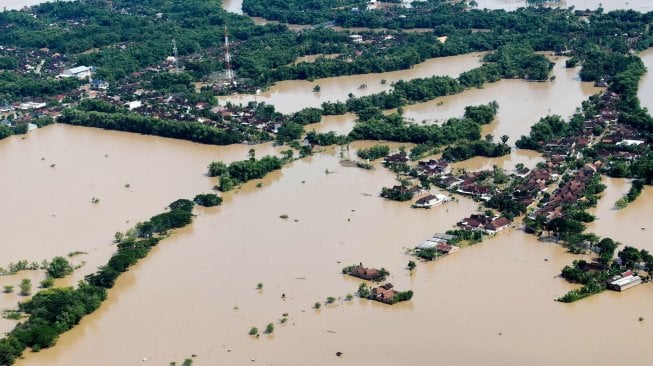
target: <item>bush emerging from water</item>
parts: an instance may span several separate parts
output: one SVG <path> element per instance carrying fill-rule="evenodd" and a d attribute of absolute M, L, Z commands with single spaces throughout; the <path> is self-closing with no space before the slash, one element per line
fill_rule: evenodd
<path fill-rule="evenodd" d="M 206 207 L 212 207 L 220 205 L 222 203 L 223 199 L 219 196 L 215 194 L 199 194 L 194 197 L 193 201 L 198 205 Z"/>

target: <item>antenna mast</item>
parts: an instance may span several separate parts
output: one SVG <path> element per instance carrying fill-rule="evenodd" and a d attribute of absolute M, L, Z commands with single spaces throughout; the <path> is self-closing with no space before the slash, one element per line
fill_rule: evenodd
<path fill-rule="evenodd" d="M 225 24 L 224 28 L 224 32 L 225 52 L 226 76 L 229 81 L 233 83 L 234 75 L 231 65 L 231 57 L 229 47 L 229 35 L 227 26 Z"/>
<path fill-rule="evenodd" d="M 179 73 L 178 59 L 178 51 L 175 38 L 172 40 L 173 46 L 174 62 L 175 68 L 175 72 L 178 73 Z"/>

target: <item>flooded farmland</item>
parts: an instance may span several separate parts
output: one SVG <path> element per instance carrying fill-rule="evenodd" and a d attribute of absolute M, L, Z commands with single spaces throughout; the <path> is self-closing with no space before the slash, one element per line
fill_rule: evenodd
<path fill-rule="evenodd" d="M 324 101 L 345 101 L 350 93 L 356 96 L 363 96 L 390 90 L 392 81 L 407 80 L 436 75 L 456 77 L 461 73 L 480 66 L 481 53 L 471 53 L 469 54 L 431 59 L 416 65 L 412 68 L 407 70 L 401 70 L 383 73 L 375 73 L 360 75 L 352 75 L 319 79 L 312 81 L 300 80 L 282 81 L 275 84 L 266 91 L 256 95 L 242 95 L 219 98 L 221 104 L 227 101 L 234 103 L 246 103 L 253 100 L 275 105 L 276 109 L 283 113 L 292 113 L 307 107 L 319 107 Z M 319 92 L 313 92 L 313 88 L 317 85 L 321 86 Z"/>
<path fill-rule="evenodd" d="M 513 145 L 520 136 L 528 134 L 532 125 L 542 117 L 551 114 L 558 114 L 566 118 L 572 115 L 582 102 L 594 94 L 598 93 L 603 89 L 594 87 L 593 83 L 581 82 L 577 75 L 578 69 L 565 69 L 564 58 L 552 58 L 556 63 L 552 75 L 556 77 L 553 82 L 526 82 L 522 80 L 502 80 L 485 86 L 481 89 L 469 89 L 459 94 L 437 98 L 428 102 L 409 105 L 404 108 L 404 117 L 418 123 L 440 123 L 450 118 L 463 116 L 465 106 L 485 104 L 495 100 L 499 103 L 499 109 L 496 120 L 483 128 L 482 134 L 492 134 L 497 139 L 504 134 L 510 137 L 509 144 Z M 343 135 L 349 133 L 355 124 L 356 117 L 353 113 L 340 116 L 326 116 L 321 123 L 306 126 L 307 131 L 314 130 L 321 132 L 333 131 Z"/>
<path fill-rule="evenodd" d="M 478 209 L 477 203 L 462 197 L 431 210 L 413 210 L 408 203 L 390 202 L 377 197 L 381 187 L 396 184 L 394 175 L 378 165 L 375 171 L 341 167 L 337 149 L 328 149 L 227 194 L 221 207 L 196 210 L 196 221 L 160 243 L 147 258 L 122 275 L 99 310 L 83 319 L 77 327 L 61 336 L 56 347 L 26 354 L 18 365 L 164 365 L 194 356 L 195 365 L 367 365 L 491 365 L 612 364 L 624 361 L 647 365 L 653 354 L 649 344 L 653 336 L 652 286 L 647 284 L 622 293 L 606 292 L 570 305 L 552 301 L 573 287 L 557 276 L 561 268 L 579 257 L 522 232 L 518 226 L 436 262 L 420 263 L 412 273 L 404 268 L 411 258 L 405 251 Z M 3 239 L 0 266 L 19 259 L 38 261 L 77 250 L 89 252 L 79 258 L 88 264 L 58 284 L 72 284 L 108 260 L 115 248 L 110 244 L 114 233 L 158 213 L 172 200 L 210 191 L 216 181 L 204 175 L 211 160 L 244 160 L 251 145 L 218 147 L 148 136 L 61 125 L 56 125 L 0 141 L 0 188 L 4 189 Z M 575 70 L 563 69 L 558 61 L 553 83 L 530 83 L 509 79 L 475 90 L 406 108 L 407 117 L 431 122 L 461 115 L 466 105 L 499 101 L 499 117 L 483 131 L 498 136 L 509 134 L 511 144 L 540 117 L 551 112 L 567 116 L 597 89 L 576 79 Z M 614 202 L 628 190 L 628 180 L 603 178 L 608 188 L 593 213 L 598 217 L 589 230 L 641 248 L 653 250 L 650 238 L 653 222 L 649 214 L 653 191 L 647 186 L 639 199 L 621 211 L 613 210 Z M 390 306 L 359 299 L 344 300 L 361 282 L 340 274 L 343 266 L 358 263 L 390 270 L 389 280 L 398 288 L 415 291 L 411 302 Z M 311 94 L 312 86 L 291 81 L 285 89 L 259 97 L 287 112 L 317 103 L 323 97 Z M 345 98 L 347 93 L 378 92 L 382 75 L 360 80 L 348 78 L 320 81 L 324 98 Z M 534 152 L 516 150 L 509 156 L 496 159 L 471 159 L 453 166 L 470 170 L 487 169 L 496 164 L 511 170 L 519 162 L 531 167 L 542 159 Z M 478 59 L 461 57 L 464 62 L 436 61 L 424 73 L 456 73 L 478 64 Z M 354 115 L 328 117 L 312 127 L 346 133 L 352 128 Z M 40 273 L 23 272 L 15 276 L 0 277 L 0 285 L 17 284 L 23 277 L 38 282 Z M 267 323 L 275 323 L 275 333 L 257 338 L 246 335 L 251 326 L 263 329 Z M 650 73 L 640 91 L 643 105 L 651 104 Z M 12 307 L 21 297 L 0 293 L 0 308 Z M 268 144 L 254 146 L 258 157 L 282 150 Z M 314 310 L 312 304 L 336 296 L 336 303 Z M 0 331 L 8 330 L 15 323 L 1 320 Z M 415 77 L 418 67 L 402 72 L 406 78 Z M 278 322 L 284 312 L 289 315 L 286 324 Z M 353 148 L 371 145 L 367 142 L 356 142 Z"/>
<path fill-rule="evenodd" d="M 653 110 L 653 50 L 649 49 L 641 53 L 640 56 L 646 67 L 648 71 L 643 77 L 639 85 L 640 89 L 638 95 L 642 106 L 647 108 L 651 113 Z"/>
<path fill-rule="evenodd" d="M 632 354 L 629 360 L 642 363 L 652 355 L 646 346 L 653 334 L 652 326 L 638 322 L 637 317 L 653 318 L 653 310 L 647 305 L 653 292 L 651 286 L 641 286 L 622 294 L 606 293 L 570 306 L 552 301 L 571 287 L 556 275 L 562 267 L 576 258 L 554 244 L 543 243 L 515 229 L 434 263 L 420 263 L 412 275 L 404 268 L 409 258 L 403 251 L 435 233 L 450 228 L 457 219 L 475 211 L 477 204 L 465 199 L 431 210 L 412 210 L 405 204 L 385 201 L 375 196 L 381 186 L 393 183 L 393 175 L 382 169 L 371 171 L 340 167 L 336 155 L 325 153 L 295 164 L 262 180 L 262 190 L 251 181 L 237 194 L 227 194 L 224 207 L 199 211 L 195 224 L 161 243 L 147 258 L 121 278 L 100 310 L 84 319 L 78 327 L 62 336 L 56 348 L 29 355 L 20 365 L 121 364 L 165 364 L 197 354 L 196 363 L 241 365 L 253 363 L 294 365 L 343 363 L 351 366 L 371 362 L 383 365 L 406 364 L 431 364 L 434 353 L 443 364 L 481 364 L 498 365 L 615 362 L 634 345 L 643 351 Z M 413 301 L 391 307 L 363 300 L 342 301 L 342 297 L 355 291 L 359 282 L 339 273 L 343 266 L 360 262 L 389 269 L 394 286 L 415 291 Z M 599 318 L 618 337 L 629 337 L 630 342 L 613 342 L 601 332 L 590 332 Z M 275 334 L 256 339 L 247 335 L 250 326 L 264 327 L 269 321 L 276 324 Z M 336 303 L 314 311 L 312 304 L 329 296 L 338 297 Z M 290 314 L 286 324 L 277 323 L 283 313 Z M 370 332 L 381 324 L 392 331 Z M 543 345 L 558 352 L 541 352 Z M 263 282 L 262 290 L 255 289 L 257 282 Z M 335 352 L 343 352 L 343 358 L 337 359 Z M 579 348 L 577 343 L 582 337 L 584 346 Z M 287 213 L 288 221 L 278 217 Z"/>
<path fill-rule="evenodd" d="M 0 257 L 0 268 L 19 260 L 38 262 L 77 251 L 89 253 L 74 258 L 76 262 L 86 261 L 86 265 L 69 278 L 58 282 L 73 284 L 106 262 L 115 249 L 111 242 L 116 231 L 123 231 L 163 210 L 167 204 L 178 198 L 192 198 L 196 193 L 210 192 L 215 183 L 206 177 L 206 167 L 211 160 L 229 161 L 246 159 L 250 146 L 238 145 L 223 147 L 196 144 L 177 140 L 64 125 L 56 125 L 30 132 L 26 137 L 14 136 L 0 141 L 0 188 L 7 193 L 3 200 L 5 207 L 12 208 L 2 215 L 3 231 L 3 245 Z M 35 288 L 45 275 L 20 271 L 17 275 L 0 277 L 0 285 L 17 285 L 22 278 L 31 277 Z M 0 309 L 14 306 L 21 298 L 12 294 L 0 294 Z M 274 153 L 274 149 L 269 144 L 256 146 L 259 154 Z M 7 323 L 0 323 L 1 330 L 6 330 Z M 98 199 L 99 203 L 91 203 L 94 197 Z"/>
<path fill-rule="evenodd" d="M 588 225 L 588 230 L 600 236 L 608 236 L 623 244 L 653 251 L 653 241 L 651 237 L 653 230 L 653 218 L 650 214 L 650 205 L 653 200 L 653 190 L 651 186 L 645 186 L 640 196 L 625 208 L 620 210 L 615 209 L 615 202 L 626 194 L 631 185 L 629 180 L 603 177 L 603 182 L 607 187 L 597 207 L 589 212 L 597 217 L 596 221 Z"/>

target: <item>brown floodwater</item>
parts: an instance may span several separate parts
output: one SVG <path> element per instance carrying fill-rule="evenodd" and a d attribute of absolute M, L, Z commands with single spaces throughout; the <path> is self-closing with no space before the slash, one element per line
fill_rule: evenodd
<path fill-rule="evenodd" d="M 198 365 L 282 364 L 287 365 L 375 364 L 382 365 L 490 365 L 613 364 L 627 358 L 631 363 L 647 364 L 653 355 L 650 349 L 653 287 L 648 283 L 623 293 L 607 292 L 568 306 L 552 301 L 573 287 L 557 276 L 562 267 L 577 258 L 554 244 L 540 242 L 516 228 L 433 263 L 420 263 L 411 276 L 404 267 L 411 258 L 404 252 L 433 234 L 451 228 L 459 219 L 476 211 L 478 204 L 463 197 L 431 210 L 413 210 L 408 203 L 389 202 L 377 197 L 381 187 L 395 184 L 394 175 L 381 167 L 371 171 L 340 166 L 338 149 L 327 149 L 321 154 L 296 162 L 262 180 L 250 182 L 239 191 L 227 193 L 222 207 L 196 210 L 196 221 L 160 243 L 145 260 L 120 277 L 103 306 L 61 337 L 56 347 L 36 353 L 27 352 L 18 365 L 135 365 L 179 363 L 194 354 Z M 89 253 L 74 259 L 88 264 L 62 283 L 72 283 L 108 260 L 115 248 L 110 244 L 114 233 L 158 213 L 172 200 L 210 191 L 216 180 L 204 176 L 209 161 L 246 159 L 250 146 L 217 147 L 148 136 L 61 125 L 55 125 L 31 132 L 26 139 L 16 136 L 0 141 L 0 187 L 6 192 L 2 247 L 0 266 L 19 259 L 39 261 L 80 249 Z M 425 109 L 417 120 L 440 120 L 461 114 L 465 105 L 500 101 L 500 115 L 486 130 L 497 137 L 508 133 L 511 143 L 551 107 L 551 112 L 567 115 L 596 89 L 575 80 L 574 70 L 562 70 L 558 62 L 554 83 L 528 83 L 510 79 L 474 90 L 433 102 L 430 113 Z M 597 219 L 590 230 L 642 248 L 653 249 L 645 233 L 653 229 L 646 205 L 653 197 L 648 186 L 637 201 L 619 212 L 610 207 L 629 188 L 625 181 L 603 178 L 608 188 L 596 211 Z M 357 262 L 389 269 L 394 286 L 416 292 L 412 302 L 389 306 L 362 300 L 343 301 L 344 296 L 355 291 L 360 281 L 341 276 L 340 269 Z M 517 150 L 501 164 L 508 166 L 521 162 L 530 166 L 539 160 L 538 155 Z M 332 117 L 318 125 L 347 131 L 352 115 Z M 262 331 L 267 323 L 275 323 L 275 334 L 254 339 L 246 334 L 253 325 Z M 0 285 L 16 284 L 25 276 L 39 282 L 40 271 L 0 278 Z M 12 307 L 20 297 L 0 293 L 0 308 Z M 493 163 L 481 158 L 461 163 L 471 170 Z M 280 150 L 268 144 L 255 146 L 259 156 Z M 335 304 L 312 310 L 313 303 L 336 296 Z M 297 95 L 289 93 L 279 99 L 280 108 L 295 102 Z M 7 331 L 15 323 L 1 320 L 0 331 Z M 278 322 L 284 312 L 290 314 L 285 325 Z M 352 144 L 353 149 L 371 144 L 364 142 Z M 101 199 L 97 205 L 90 202 L 92 196 Z M 598 325 L 610 333 L 596 331 Z M 254 289 L 262 281 L 263 290 Z"/>
<path fill-rule="evenodd" d="M 483 128 L 483 134 L 493 134 L 497 140 L 501 135 L 507 135 L 511 138 L 508 143 L 513 144 L 520 136 L 528 134 L 531 126 L 543 116 L 550 114 L 557 114 L 566 118 L 572 115 L 582 102 L 592 95 L 601 92 L 601 88 L 594 87 L 593 83 L 581 82 L 577 74 L 578 68 L 571 69 L 565 68 L 565 58 L 559 57 L 550 57 L 556 63 L 551 75 L 556 77 L 553 82 L 526 82 L 518 79 L 504 80 L 486 85 L 481 89 L 470 89 L 460 94 L 442 97 L 428 102 L 405 107 L 404 116 L 410 120 L 418 122 L 434 123 L 444 121 L 449 118 L 463 116 L 465 106 L 485 104 L 495 100 L 499 103 L 499 109 L 496 120 Z"/>
<path fill-rule="evenodd" d="M 312 81 L 301 80 L 283 81 L 276 83 L 267 90 L 256 95 L 238 95 L 219 98 L 221 104 L 227 101 L 234 103 L 246 103 L 254 100 L 270 104 L 274 104 L 277 110 L 283 113 L 292 113 L 307 107 L 319 107 L 324 101 L 345 101 L 350 93 L 356 96 L 363 96 L 390 90 L 392 82 L 436 75 L 456 77 L 461 73 L 479 66 L 481 53 L 471 53 L 469 54 L 431 59 L 416 65 L 412 69 L 388 72 L 325 78 Z M 312 92 L 316 85 L 320 86 L 320 92 Z"/>
<path fill-rule="evenodd" d="M 625 208 L 620 210 L 615 209 L 615 202 L 626 194 L 630 188 L 631 180 L 603 177 L 603 182 L 607 187 L 596 208 L 589 211 L 598 218 L 592 223 L 588 224 L 588 231 L 593 232 L 601 237 L 609 237 L 626 245 L 648 250 L 653 252 L 653 243 L 651 239 L 653 230 L 653 216 L 651 216 L 651 202 L 653 202 L 653 190 L 651 186 L 645 186 L 640 196 Z"/>
<path fill-rule="evenodd" d="M 564 58 L 552 58 L 556 63 L 552 75 L 556 77 L 553 82 L 526 82 L 522 80 L 501 80 L 495 83 L 485 85 L 482 89 L 470 89 L 459 94 L 437 98 L 431 101 L 407 106 L 404 109 L 404 116 L 410 121 L 418 123 L 439 123 L 453 117 L 462 117 L 466 106 L 485 104 L 495 100 L 500 104 L 496 120 L 483 127 L 482 135 L 492 134 L 497 142 L 502 135 L 509 135 L 508 143 L 514 146 L 515 141 L 520 137 L 529 133 L 530 127 L 542 117 L 548 114 L 558 114 L 566 118 L 572 115 L 585 99 L 603 90 L 590 83 L 581 82 L 577 74 L 578 69 L 568 69 L 564 67 Z M 339 116 L 327 116 L 319 123 L 308 125 L 306 131 L 328 132 L 333 131 L 340 134 L 348 134 L 355 124 L 356 117 L 353 113 Z M 523 162 L 513 159 L 515 163 Z"/>
<path fill-rule="evenodd" d="M 653 4 L 648 0 L 567 0 L 563 0 L 558 3 L 549 4 L 548 6 L 566 8 L 574 6 L 577 9 L 596 9 L 601 6 L 605 11 L 609 11 L 621 9 L 630 9 L 642 12 L 648 12 L 653 10 Z M 479 9 L 487 8 L 488 9 L 503 9 L 509 11 L 526 6 L 526 0 L 476 0 Z"/>
<path fill-rule="evenodd" d="M 100 310 L 84 319 L 75 329 L 61 336 L 57 347 L 28 355 L 19 365 L 128 365 L 177 363 L 195 353 L 197 364 L 275 364 L 292 365 L 433 364 L 434 358 L 446 365 L 491 365 L 612 364 L 627 354 L 630 362 L 646 363 L 653 354 L 649 347 L 653 329 L 648 321 L 638 322 L 638 317 L 653 319 L 653 309 L 649 306 L 653 288 L 645 284 L 622 294 L 606 293 L 570 306 L 552 301 L 572 287 L 557 276 L 561 268 L 576 258 L 554 244 L 538 242 L 534 237 L 514 229 L 434 263 L 420 263 L 412 275 L 404 268 L 409 259 L 404 250 L 451 226 L 460 218 L 475 211 L 478 204 L 463 198 L 432 210 L 413 210 L 408 203 L 388 202 L 376 196 L 382 186 L 393 184 L 393 175 L 384 169 L 370 171 L 339 166 L 337 152 L 327 152 L 292 164 L 262 180 L 262 189 L 249 182 L 241 191 L 226 194 L 223 207 L 199 210 L 196 221 L 160 244 L 148 257 L 121 277 Z M 356 298 L 348 303 L 341 298 L 355 291 L 360 281 L 339 274 L 344 265 L 360 262 L 389 269 L 391 282 L 398 288 L 415 291 L 413 301 L 392 307 Z M 275 323 L 275 334 L 254 339 L 246 334 L 253 325 L 262 330 L 268 322 Z M 338 298 L 335 303 L 314 311 L 312 304 L 329 296 Z M 611 336 L 595 331 L 598 318 Z M 278 322 L 284 312 L 290 314 L 285 325 Z M 210 180 L 202 177 L 187 177 L 186 182 Z M 263 290 L 254 289 L 262 281 Z"/>
<path fill-rule="evenodd" d="M 642 79 L 639 84 L 639 91 L 638 95 L 642 106 L 648 108 L 650 114 L 653 112 L 653 49 L 649 49 L 639 54 L 642 60 L 647 68 L 647 72 Z"/>
<path fill-rule="evenodd" d="M 240 145 L 225 147 L 203 145 L 171 139 L 63 125 L 55 125 L 30 132 L 26 137 L 14 136 L 0 141 L 0 189 L 4 192 L 3 205 L 7 208 L 2 215 L 3 241 L 0 257 L 0 266 L 6 268 L 9 263 L 24 260 L 40 262 L 75 251 L 89 252 L 73 259 L 75 263 L 87 262 L 85 266 L 57 284 L 74 284 L 86 274 L 95 271 L 98 265 L 104 264 L 115 249 L 111 242 L 115 231 L 123 231 L 163 210 L 167 204 L 178 198 L 192 198 L 196 193 L 210 192 L 215 183 L 205 176 L 208 163 L 213 160 L 229 161 L 246 159 L 250 146 Z M 43 273 L 21 272 L 13 276 L 0 276 L 0 285 L 18 285 L 22 278 L 31 277 L 35 288 L 44 277 Z M 15 295 L 0 294 L 0 308 L 14 307 L 17 300 Z M 270 144 L 254 146 L 261 155 L 276 151 Z M 100 200 L 97 204 L 90 202 L 94 196 Z M 0 323 L 0 330 L 6 330 L 6 323 Z"/>

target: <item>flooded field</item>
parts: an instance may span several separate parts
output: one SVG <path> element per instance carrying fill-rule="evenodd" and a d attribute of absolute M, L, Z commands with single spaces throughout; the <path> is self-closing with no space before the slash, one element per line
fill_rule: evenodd
<path fill-rule="evenodd" d="M 647 68 L 648 72 L 644 76 L 640 82 L 639 87 L 639 91 L 638 95 L 642 106 L 648 108 L 649 113 L 653 112 L 653 49 L 649 49 L 641 53 L 640 56 L 642 60 Z"/>
<path fill-rule="evenodd" d="M 463 115 L 465 106 L 473 105 L 486 104 L 493 100 L 498 101 L 499 107 L 496 121 L 488 125 L 484 129 L 483 134 L 492 134 L 497 138 L 505 134 L 510 137 L 509 143 L 513 144 L 520 136 L 528 134 L 531 126 L 543 116 L 550 114 L 558 114 L 566 118 L 570 116 L 580 106 L 582 101 L 602 90 L 591 83 L 581 82 L 577 74 L 580 69 L 569 69 L 565 68 L 564 58 L 552 58 L 556 63 L 552 75 L 556 79 L 552 82 L 526 82 L 522 80 L 502 80 L 498 82 L 486 85 L 483 89 L 470 89 L 461 94 L 443 97 L 431 101 L 410 106 L 405 108 L 404 116 L 417 122 L 425 121 L 431 123 L 445 120 L 452 117 L 458 117 Z"/>
<path fill-rule="evenodd" d="M 653 240 L 651 239 L 653 230 L 653 218 L 651 214 L 651 202 L 653 202 L 653 187 L 646 186 L 639 197 L 625 208 L 620 210 L 615 209 L 615 202 L 626 194 L 631 185 L 629 180 L 603 177 L 603 182 L 607 187 L 597 207 L 589 212 L 597 217 L 595 222 L 588 224 L 588 230 L 602 237 L 610 237 L 623 244 L 653 251 Z"/>
<path fill-rule="evenodd" d="M 485 86 L 481 89 L 471 89 L 456 95 L 441 97 L 428 102 L 405 106 L 403 115 L 414 122 L 439 123 L 453 117 L 463 116 L 465 106 L 486 104 L 495 99 L 499 104 L 499 110 L 495 121 L 484 127 L 482 134 L 491 134 L 497 139 L 504 134 L 510 137 L 509 144 L 513 145 L 520 136 L 529 134 L 530 127 L 542 117 L 548 114 L 559 114 L 567 119 L 588 97 L 601 91 L 601 88 L 594 87 L 592 83 L 581 82 L 577 75 L 578 69 L 568 69 L 564 67 L 564 58 L 553 58 L 556 63 L 552 75 L 556 77 L 553 82 L 526 82 L 522 80 L 503 80 Z M 314 130 L 321 132 L 335 131 L 340 134 L 349 133 L 355 124 L 356 116 L 352 114 L 324 117 L 322 122 L 306 126 L 307 131 Z"/>
<path fill-rule="evenodd" d="M 296 80 L 278 82 L 268 90 L 257 95 L 241 95 L 218 98 L 221 104 L 227 101 L 234 103 L 246 103 L 254 100 L 274 104 L 277 110 L 283 113 L 292 113 L 307 107 L 319 107 L 324 101 L 345 101 L 350 93 L 356 96 L 363 96 L 390 90 L 392 82 L 436 75 L 456 77 L 463 72 L 480 66 L 481 53 L 472 53 L 464 55 L 430 59 L 409 69 L 382 73 L 376 73 L 361 75 L 353 75 L 318 79 L 314 81 Z M 321 86 L 319 92 L 313 92 L 313 88 L 317 85 Z"/>
<path fill-rule="evenodd" d="M 329 148 L 225 195 L 222 207 L 196 210 L 196 221 L 160 243 L 149 256 L 119 278 L 102 307 L 60 338 L 56 347 L 26 354 L 17 365 L 166 365 L 196 355 L 194 365 L 478 365 L 604 365 L 624 362 L 646 365 L 653 356 L 650 344 L 653 334 L 652 284 L 646 284 L 622 293 L 606 292 L 574 304 L 563 304 L 552 301 L 573 287 L 558 277 L 561 268 L 578 258 L 557 245 L 540 241 L 516 227 L 436 262 L 420 263 L 412 273 L 404 268 L 412 257 L 405 252 L 435 233 L 444 231 L 479 208 L 477 203 L 462 197 L 431 210 L 412 210 L 409 203 L 389 202 L 378 197 L 381 187 L 395 184 L 394 174 L 378 166 L 372 171 L 340 166 L 339 149 Z M 88 264 L 58 284 L 72 284 L 108 260 L 115 248 L 110 244 L 115 231 L 122 231 L 162 211 L 165 205 L 178 198 L 209 192 L 216 181 L 204 175 L 210 160 L 238 161 L 248 157 L 249 145 L 219 147 L 155 137 L 63 125 L 55 125 L 0 141 L 0 188 L 4 191 L 3 238 L 0 267 L 20 259 L 39 261 L 78 250 L 89 252 L 78 258 Z M 464 106 L 499 101 L 499 117 L 483 131 L 498 137 L 507 133 L 510 145 L 538 119 L 551 112 L 567 116 L 597 89 L 576 79 L 577 69 L 565 69 L 561 58 L 555 67 L 555 82 L 537 83 L 509 80 L 406 108 L 406 117 L 433 122 L 463 114 Z M 477 54 L 429 61 L 410 70 L 380 75 L 321 79 L 322 96 L 311 93 L 313 83 L 287 82 L 258 97 L 286 113 L 329 100 L 381 91 L 393 80 L 438 74 L 454 74 L 479 65 Z M 619 212 L 611 207 L 629 188 L 627 180 L 603 178 L 608 187 L 594 212 L 599 219 L 588 228 L 598 234 L 653 251 L 650 235 L 653 225 L 649 207 L 653 191 L 647 186 L 638 200 Z M 343 266 L 358 263 L 390 270 L 389 280 L 399 289 L 415 291 L 411 302 L 390 306 L 359 299 L 344 301 L 362 282 L 340 274 Z M 453 166 L 473 170 L 490 168 L 495 164 L 511 170 L 519 162 L 531 167 L 542 159 L 534 152 L 516 150 L 509 156 L 496 159 L 471 159 Z M 349 132 L 355 115 L 331 116 L 308 128 Z M 15 276 L 0 277 L 0 287 L 30 277 L 35 284 L 40 280 L 39 272 L 23 272 Z M 262 331 L 269 322 L 275 325 L 275 333 L 255 338 L 246 334 L 253 325 Z M 0 308 L 12 307 L 22 297 L 0 293 Z M 254 146 L 258 157 L 282 150 L 267 144 Z M 332 295 L 336 303 L 313 310 L 313 304 Z M 640 96 L 650 104 L 650 82 L 644 81 Z M 0 319 L 0 332 L 8 331 L 15 323 Z M 238 2 L 225 1 L 225 7 L 239 7 Z M 286 324 L 278 322 L 284 312 L 289 315 Z M 372 143 L 356 142 L 352 150 Z M 651 66 L 650 52 L 644 59 Z"/>
<path fill-rule="evenodd" d="M 101 310 L 84 319 L 78 327 L 62 336 L 56 348 L 29 355 L 18 365 L 125 364 L 165 364 L 197 354 L 196 363 L 240 365 L 255 363 L 292 365 L 369 364 L 432 364 L 434 354 L 444 364 L 471 365 L 475 364 L 498 365 L 615 362 L 632 347 L 642 350 L 628 357 L 634 362 L 644 362 L 652 356 L 648 346 L 653 330 L 649 323 L 639 323 L 637 317 L 653 318 L 653 309 L 647 305 L 653 290 L 649 284 L 621 294 L 607 293 L 571 306 L 552 301 L 571 287 L 556 276 L 561 268 L 575 258 L 556 245 L 542 243 L 516 229 L 434 263 L 420 263 L 412 275 L 404 268 L 410 257 L 402 253 L 434 233 L 449 229 L 457 219 L 475 211 L 476 203 L 463 199 L 432 210 L 414 210 L 405 205 L 376 198 L 381 186 L 393 184 L 393 175 L 382 169 L 371 171 L 340 167 L 336 155 L 320 154 L 264 179 L 259 190 L 252 181 L 239 193 L 225 195 L 225 204 L 221 208 L 201 210 L 194 224 L 160 244 L 146 260 L 121 277 Z M 416 291 L 412 302 L 392 307 L 357 299 L 347 302 L 341 298 L 355 290 L 360 282 L 339 274 L 342 267 L 355 262 L 387 268 L 396 287 Z M 257 339 L 246 335 L 251 326 L 262 328 L 268 323 L 275 323 L 275 334 Z M 617 342 L 593 330 L 599 318 L 615 337 L 627 337 L 630 342 Z M 314 311 L 312 304 L 329 296 L 338 297 L 336 303 Z M 289 321 L 282 325 L 278 321 L 283 313 L 289 313 Z M 263 290 L 255 290 L 257 282 L 263 282 Z M 541 353 L 542 347 L 558 351 Z M 287 213 L 289 220 L 278 218 Z M 344 352 L 340 360 L 335 352 Z"/>
<path fill-rule="evenodd" d="M 205 176 L 208 163 L 213 160 L 229 161 L 246 159 L 250 146 L 242 145 L 223 147 L 196 144 L 177 140 L 63 125 L 55 125 L 30 132 L 25 138 L 15 136 L 0 141 L 0 188 L 5 194 L 3 200 L 4 207 L 11 208 L 2 215 L 3 231 L 3 243 L 0 258 L 0 267 L 6 267 L 11 262 L 22 260 L 41 262 L 76 251 L 89 252 L 74 259 L 78 261 L 87 261 L 86 265 L 69 278 L 58 283 L 74 284 L 86 274 L 95 271 L 98 265 L 104 264 L 115 249 L 111 242 L 116 231 L 123 231 L 163 210 L 166 205 L 177 198 L 192 198 L 196 193 L 210 192 L 215 183 Z M 33 276 L 34 290 L 43 278 L 42 273 L 21 272 L 17 275 L 0 277 L 0 286 L 18 284 L 22 278 Z M 0 294 L 0 308 L 14 306 L 19 299 L 16 295 Z M 269 144 L 256 146 L 258 154 L 272 153 L 274 149 Z M 99 203 L 91 203 L 93 197 L 99 198 Z"/>
<path fill-rule="evenodd" d="M 609 11 L 623 9 L 630 9 L 642 12 L 646 12 L 653 11 L 653 4 L 648 0 L 563 0 L 559 2 L 546 5 L 549 6 L 566 8 L 574 6 L 577 9 L 595 9 L 602 7 L 605 11 Z M 479 9 L 487 8 L 488 9 L 503 9 L 509 11 L 514 10 L 518 8 L 527 6 L 526 0 L 476 0 Z"/>

